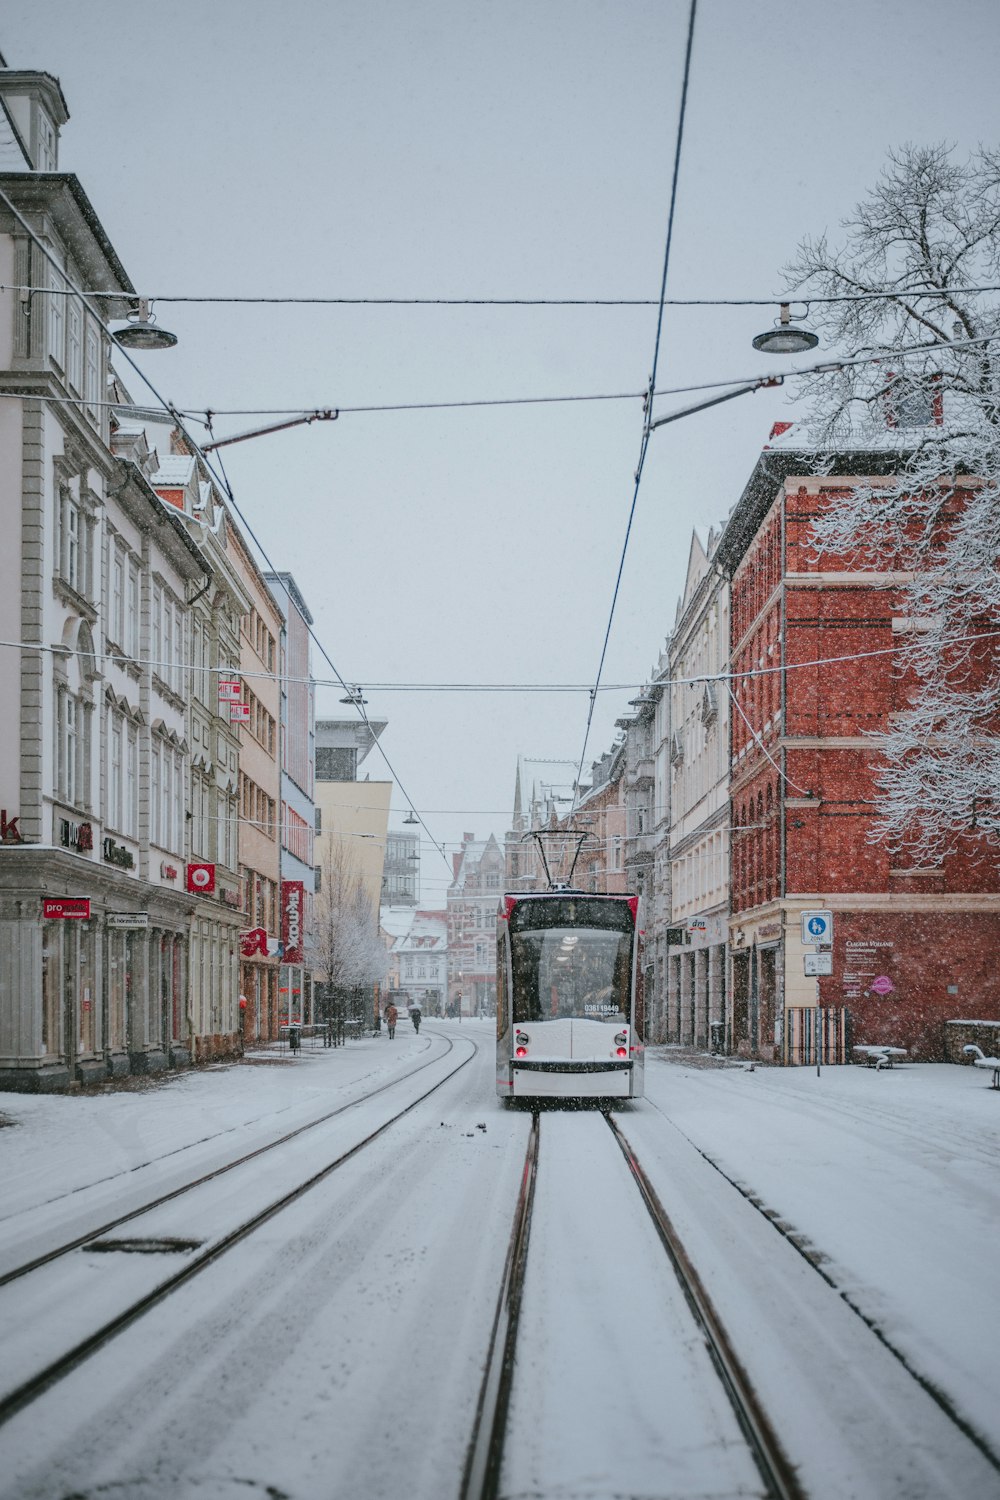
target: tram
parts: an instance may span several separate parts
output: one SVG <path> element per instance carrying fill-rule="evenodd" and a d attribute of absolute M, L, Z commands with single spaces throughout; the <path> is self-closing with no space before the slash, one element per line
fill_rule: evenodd
<path fill-rule="evenodd" d="M 546 891 L 504 894 L 499 905 L 497 928 L 497 1093 L 499 1098 L 634 1098 L 643 1095 L 644 1032 L 638 898 L 632 895 L 603 895 L 558 888 Z"/>

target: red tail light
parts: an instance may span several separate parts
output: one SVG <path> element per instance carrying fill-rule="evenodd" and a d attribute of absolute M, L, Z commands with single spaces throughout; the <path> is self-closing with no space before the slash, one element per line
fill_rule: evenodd
<path fill-rule="evenodd" d="M 527 1049 L 522 1046 L 518 1046 L 515 1050 L 515 1056 L 522 1058 L 527 1055 Z"/>
<path fill-rule="evenodd" d="M 617 1047 L 617 1057 L 627 1057 L 627 1049 L 624 1047 Z"/>

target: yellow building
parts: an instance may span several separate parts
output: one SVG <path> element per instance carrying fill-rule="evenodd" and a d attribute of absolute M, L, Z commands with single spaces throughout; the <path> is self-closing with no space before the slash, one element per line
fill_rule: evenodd
<path fill-rule="evenodd" d="M 356 990 L 377 985 L 383 980 L 386 966 L 385 948 L 379 936 L 379 913 L 393 782 L 386 780 L 358 780 L 358 768 L 377 741 L 387 721 L 355 720 L 316 720 L 315 756 L 316 864 L 317 878 L 313 959 L 316 984 Z"/>

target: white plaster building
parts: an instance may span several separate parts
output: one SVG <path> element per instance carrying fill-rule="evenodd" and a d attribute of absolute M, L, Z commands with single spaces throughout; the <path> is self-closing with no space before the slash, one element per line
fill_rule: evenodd
<path fill-rule="evenodd" d="M 667 1040 L 703 1048 L 724 1046 L 727 1015 L 725 986 L 729 899 L 729 699 L 727 687 L 729 664 L 729 584 L 713 564 L 719 534 L 710 531 L 706 547 L 693 533 L 685 586 L 668 649 L 670 688 L 669 733 L 670 782 L 669 786 L 671 941 L 668 949 Z"/>
<path fill-rule="evenodd" d="M 47 75 L 0 69 L 0 161 L 21 150 L 20 169 L 0 172 L 0 285 L 39 288 L 25 295 L 0 291 L 0 509 L 11 567 L 0 595 L 0 639 L 19 644 L 0 648 L 0 687 L 7 710 L 0 720 L 0 1076 L 8 1087 L 52 1087 L 185 1061 L 190 1055 L 187 985 L 188 899 L 162 871 L 183 866 L 189 757 L 183 683 L 187 594 L 206 573 L 201 549 L 162 508 L 148 481 L 148 456 L 138 435 L 117 441 L 108 396 L 109 319 L 125 314 L 135 292 L 75 175 L 58 172 L 59 129 L 69 116 L 57 82 Z M 108 295 L 82 298 L 77 288 L 108 287 Z"/>

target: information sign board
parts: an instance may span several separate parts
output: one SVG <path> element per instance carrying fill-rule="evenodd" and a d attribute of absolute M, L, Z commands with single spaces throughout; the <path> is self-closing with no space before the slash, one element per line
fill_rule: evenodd
<path fill-rule="evenodd" d="M 832 975 L 833 969 L 833 953 L 824 953 L 804 954 L 804 972 L 806 976 L 817 976 Z"/>
<path fill-rule="evenodd" d="M 833 912 L 829 910 L 813 910 L 801 912 L 801 935 L 803 944 L 823 946 L 833 944 Z"/>

